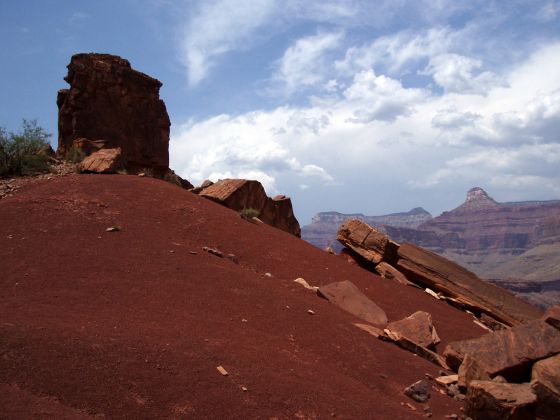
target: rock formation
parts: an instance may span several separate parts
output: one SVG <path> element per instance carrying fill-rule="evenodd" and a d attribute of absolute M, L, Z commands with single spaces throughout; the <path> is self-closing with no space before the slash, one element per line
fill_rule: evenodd
<path fill-rule="evenodd" d="M 242 179 L 225 179 L 209 185 L 199 191 L 199 195 L 217 202 L 227 207 L 239 212 L 250 209 L 254 210 L 259 213 L 258 218 L 263 222 L 299 237 L 301 233 L 300 227 L 298 222 L 294 215 L 290 198 L 282 195 L 272 198 L 268 197 L 262 185 L 258 181 Z"/>
<path fill-rule="evenodd" d="M 91 145 L 87 140 L 95 142 L 106 148 L 121 148 L 123 165 L 129 170 L 139 172 L 148 167 L 157 175 L 163 176 L 168 170 L 169 161 L 168 150 L 170 122 L 164 102 L 159 98 L 159 90 L 162 84 L 157 80 L 133 69 L 128 61 L 113 54 L 74 54 L 68 67 L 68 75 L 64 78 L 70 85 L 70 89 L 63 89 L 58 92 L 57 104 L 59 108 L 59 123 L 58 156 L 64 156 L 73 147 L 81 147 L 86 144 Z M 91 153 L 92 149 L 83 149 L 86 154 Z"/>

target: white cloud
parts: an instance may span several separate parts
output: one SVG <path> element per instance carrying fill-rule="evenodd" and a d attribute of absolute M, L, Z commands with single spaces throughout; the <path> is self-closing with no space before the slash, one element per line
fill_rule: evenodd
<path fill-rule="evenodd" d="M 302 88 L 313 86 L 322 83 L 327 78 L 327 65 L 326 54 L 339 46 L 344 36 L 343 32 L 335 32 L 333 33 L 321 33 L 299 39 L 285 51 L 281 59 L 277 62 L 275 71 L 272 77 L 273 88 L 271 89 L 276 93 L 282 93 L 288 96 Z"/>
<path fill-rule="evenodd" d="M 479 71 L 482 67 L 482 61 L 461 55 L 455 54 L 443 54 L 431 58 L 429 64 L 422 73 L 431 75 L 436 83 L 440 86 L 447 92 L 485 94 L 492 88 L 502 85 L 504 83 L 495 73 L 488 71 Z"/>
<path fill-rule="evenodd" d="M 277 3 L 273 0 L 215 0 L 202 3 L 198 12 L 190 19 L 183 37 L 181 57 L 188 70 L 188 82 L 191 87 L 196 85 L 207 76 L 208 71 L 219 57 L 231 51 L 247 47 L 255 33 L 258 29 L 272 18 Z"/>

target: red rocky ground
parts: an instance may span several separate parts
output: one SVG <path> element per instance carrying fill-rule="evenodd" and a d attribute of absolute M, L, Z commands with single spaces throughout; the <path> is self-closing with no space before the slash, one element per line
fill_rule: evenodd
<path fill-rule="evenodd" d="M 391 322 L 421 310 L 431 313 L 443 349 L 448 341 L 478 336 L 484 332 L 468 316 L 418 290 L 383 279 L 275 228 L 242 220 L 236 212 L 157 179 L 118 175 L 72 175 L 28 184 L 0 203 L 0 418 L 86 418 L 96 416 L 114 418 L 352 418 L 356 419 L 423 418 L 423 406 L 402 395 L 405 387 L 429 374 L 437 376 L 440 368 L 390 343 L 380 341 L 352 325 L 357 319 L 292 281 L 301 276 L 314 286 L 348 279 L 385 310 Z M 428 403 L 436 419 L 454 413 L 460 414 L 460 404 L 434 391 Z M 205 245 L 238 256 L 238 264 L 203 251 Z M 215 367 L 224 366 L 230 376 L 219 374 Z M 121 231 L 106 232 L 110 226 L 121 226 Z"/>

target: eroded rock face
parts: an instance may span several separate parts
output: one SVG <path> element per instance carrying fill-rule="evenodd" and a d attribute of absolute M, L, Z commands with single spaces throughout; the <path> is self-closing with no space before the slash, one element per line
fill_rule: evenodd
<path fill-rule="evenodd" d="M 301 233 L 300 227 L 298 222 L 294 215 L 290 198 L 285 196 L 278 196 L 274 198 L 269 198 L 260 182 L 254 180 L 238 179 L 225 179 L 210 185 L 199 192 L 200 196 L 210 199 L 236 211 L 241 211 L 245 209 L 256 209 L 259 213 L 259 219 L 266 223 L 299 237 Z"/>
<path fill-rule="evenodd" d="M 128 61 L 115 55 L 89 53 L 91 54 L 77 54 L 72 57 L 65 80 L 70 84 L 70 88 L 59 91 L 57 101 L 59 109 L 59 138 L 57 154 L 63 157 L 78 139 L 102 142 L 106 148 L 122 148 L 122 163 L 131 171 L 140 171 L 145 168 L 152 169 L 156 175 L 163 175 L 167 172 L 169 163 L 168 149 L 170 122 L 164 102 L 159 98 L 159 90 L 162 84 L 157 80 L 133 69 Z"/>
<path fill-rule="evenodd" d="M 342 281 L 319 287 L 317 293 L 335 305 L 348 312 L 378 327 L 385 327 L 387 323 L 387 316 L 383 310 L 366 296 L 350 281 Z"/>
<path fill-rule="evenodd" d="M 541 320 L 536 320 L 506 330 L 498 331 L 485 335 L 479 338 L 450 343 L 443 352 L 448 364 L 452 369 L 457 370 L 465 358 L 467 354 L 474 360 L 479 367 L 479 371 L 491 377 L 502 374 L 508 381 L 517 382 L 528 380 L 532 364 L 538 360 L 552 356 L 560 352 L 560 332 L 553 327 Z"/>
<path fill-rule="evenodd" d="M 529 384 L 518 384 L 500 383 L 492 381 L 472 381 L 467 392 L 465 404 L 465 414 L 475 420 L 527 420 L 534 419 L 537 399 Z"/>
<path fill-rule="evenodd" d="M 541 310 L 518 298 L 506 290 L 488 283 L 480 279 L 473 273 L 453 262 L 441 256 L 413 244 L 405 243 L 398 248 L 398 254 L 399 258 L 396 267 L 401 272 L 411 281 L 456 299 L 458 303 L 478 313 L 482 312 L 509 326 L 536 319 L 543 315 Z"/>
<path fill-rule="evenodd" d="M 351 249 L 366 260 L 376 264 L 385 261 L 390 263 L 396 260 L 397 251 L 398 245 L 392 241 L 384 234 L 378 231 L 359 219 L 349 219 L 339 229 L 337 235 L 337 240 L 345 246 Z"/>
<path fill-rule="evenodd" d="M 103 173 L 107 174 L 116 172 L 118 170 L 123 168 L 122 161 L 122 154 L 120 148 L 111 148 L 109 149 L 101 149 L 88 156 L 80 163 L 79 167 L 82 172 L 99 173 Z"/>

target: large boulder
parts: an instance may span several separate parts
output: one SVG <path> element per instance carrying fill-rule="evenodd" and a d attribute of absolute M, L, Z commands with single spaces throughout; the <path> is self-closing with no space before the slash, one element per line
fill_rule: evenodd
<path fill-rule="evenodd" d="M 278 196 L 274 198 L 269 198 L 260 182 L 255 180 L 237 179 L 224 179 L 210 185 L 199 192 L 199 195 L 217 202 L 227 207 L 239 212 L 249 209 L 255 209 L 259 214 L 259 219 L 266 223 L 299 237 L 301 233 L 300 227 L 298 222 L 294 215 L 290 198 L 285 196 Z"/>
<path fill-rule="evenodd" d="M 70 89 L 63 89 L 58 92 L 57 104 L 59 108 L 59 134 L 57 154 L 64 157 L 70 149 L 81 144 L 92 146 L 86 141 L 103 142 L 104 148 L 122 148 L 122 162 L 129 171 L 139 171 L 149 167 L 156 175 L 163 176 L 167 171 L 169 163 L 168 149 L 170 122 L 164 102 L 159 98 L 159 90 L 162 84 L 157 80 L 133 69 L 128 61 L 115 55 L 90 53 L 74 55 L 68 67 L 68 75 L 64 78 L 70 85 Z M 81 142 L 75 143 L 78 138 Z"/>
<path fill-rule="evenodd" d="M 341 243 L 355 252 L 368 261 L 376 264 L 385 261 L 391 263 L 396 259 L 398 245 L 390 240 L 388 236 L 378 231 L 359 219 L 349 219 L 341 225 L 337 233 L 337 240 Z"/>
<path fill-rule="evenodd" d="M 531 367 L 533 363 L 541 359 L 549 357 L 560 352 L 560 331 L 541 320 L 537 320 L 505 330 L 493 332 L 478 338 L 449 343 L 444 352 L 444 356 L 448 365 L 453 369 L 457 370 L 465 358 L 467 354 L 474 360 L 485 374 L 491 377 L 501 375 L 512 382 L 520 382 L 529 377 Z"/>
<path fill-rule="evenodd" d="M 378 327 L 385 327 L 387 324 L 387 317 L 385 312 L 365 295 L 350 281 L 341 281 L 319 287 L 317 294 L 340 308 Z"/>
<path fill-rule="evenodd" d="M 538 398 L 537 418 L 546 419 L 560 419 L 560 355 L 545 359 L 538 362 L 533 366 L 531 380 L 531 385 Z"/>
<path fill-rule="evenodd" d="M 472 381 L 466 394 L 465 407 L 465 415 L 470 417 L 474 420 L 530 420 L 535 419 L 535 412 L 537 399 L 529 384 L 516 384 L 502 383 L 491 381 Z"/>
<path fill-rule="evenodd" d="M 542 310 L 518 298 L 506 290 L 483 281 L 474 274 L 455 263 L 430 251 L 409 243 L 404 243 L 398 249 L 398 260 L 396 268 L 404 274 L 406 278 L 413 282 L 453 298 L 455 303 L 465 307 L 478 314 L 484 313 L 509 326 L 517 325 L 524 322 L 536 319 L 542 316 Z"/>

